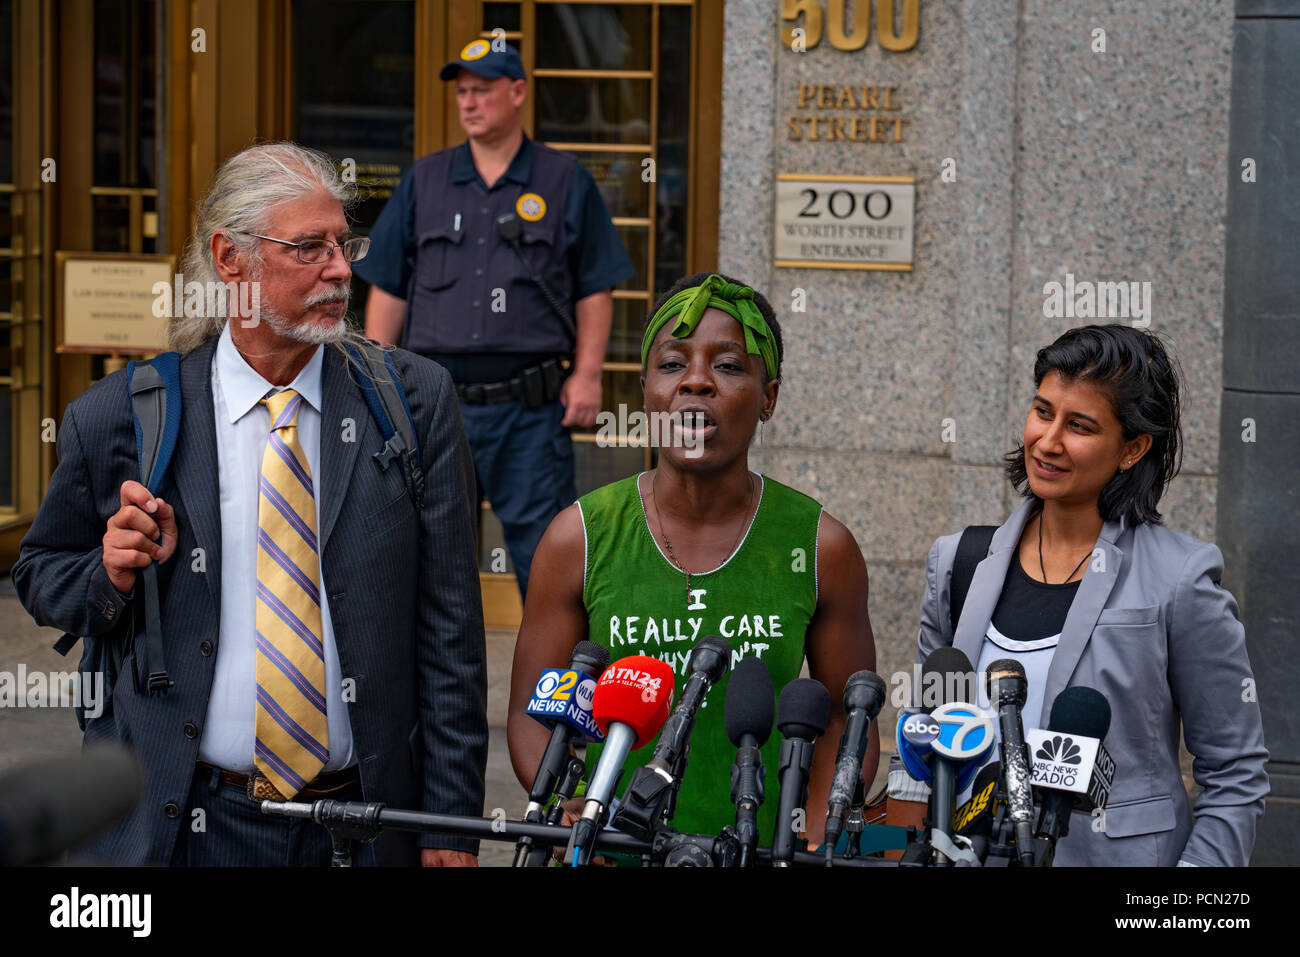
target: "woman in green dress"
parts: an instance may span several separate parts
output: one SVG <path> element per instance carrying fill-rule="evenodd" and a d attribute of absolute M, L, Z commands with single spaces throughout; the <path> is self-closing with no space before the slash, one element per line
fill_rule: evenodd
<path fill-rule="evenodd" d="M 868 575 L 855 537 L 810 497 L 748 469 L 748 451 L 756 429 L 775 411 L 780 384 L 781 332 L 765 297 L 733 279 L 701 273 L 681 280 L 657 303 L 644 332 L 642 348 L 644 410 L 652 426 L 667 420 L 656 468 L 593 491 L 555 517 L 537 550 L 513 663 L 508 734 L 514 772 L 528 789 L 549 737 L 545 728 L 524 712 L 541 670 L 564 666 L 577 642 L 588 639 L 610 648 L 611 660 L 644 653 L 672 664 L 680 696 L 691 651 L 700 639 L 715 634 L 732 644 L 732 663 L 757 656 L 769 667 L 777 694 L 808 662 L 809 674 L 827 687 L 832 699 L 830 722 L 815 751 L 805 832 L 813 846 L 821 842 L 832 770 L 845 719 L 839 699 L 850 675 L 876 665 L 867 605 Z M 689 760 L 671 826 L 680 832 L 715 834 L 735 819 L 729 776 L 736 750 L 726 738 L 722 715 L 729 670 L 710 692 L 692 731 Z M 761 844 L 771 844 L 779 787 L 777 773 L 781 735 L 775 729 L 763 749 L 766 797 L 759 819 Z M 862 770 L 868 787 L 874 778 L 880 749 L 874 724 Z M 652 756 L 655 740 L 628 758 L 622 785 Z M 595 769 L 598 747 L 588 753 L 588 771 Z"/>

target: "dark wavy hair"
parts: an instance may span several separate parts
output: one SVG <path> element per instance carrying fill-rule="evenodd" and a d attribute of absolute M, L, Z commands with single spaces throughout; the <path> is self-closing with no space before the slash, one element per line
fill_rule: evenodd
<path fill-rule="evenodd" d="M 1150 449 L 1131 469 L 1118 471 L 1102 490 L 1097 505 L 1104 521 L 1126 520 L 1131 525 L 1145 522 L 1160 523 L 1158 502 L 1181 465 L 1180 378 L 1176 363 L 1156 335 L 1124 324 L 1086 326 L 1072 329 L 1038 352 L 1033 372 L 1036 388 L 1049 372 L 1056 372 L 1067 381 L 1092 383 L 1108 397 L 1113 412 L 1121 426 L 1125 442 L 1147 433 L 1154 439 Z M 1030 491 L 1023 444 L 1005 456 L 1007 477 L 1019 493 L 1030 498 L 1038 498 Z"/>
<path fill-rule="evenodd" d="M 699 272 L 679 279 L 655 302 L 642 325 L 641 338 L 643 338 L 651 319 L 672 296 L 685 289 L 700 285 L 712 272 Z M 755 288 L 754 293 L 754 301 L 771 330 L 775 341 L 777 356 L 777 379 L 780 379 L 781 362 L 783 357 L 783 345 L 781 329 L 770 302 Z M 739 285 L 750 285 L 742 280 L 736 279 L 721 273 L 716 273 L 726 282 Z"/>

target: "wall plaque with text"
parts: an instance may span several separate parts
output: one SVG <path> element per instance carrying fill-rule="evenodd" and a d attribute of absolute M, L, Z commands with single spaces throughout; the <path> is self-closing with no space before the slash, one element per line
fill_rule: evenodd
<path fill-rule="evenodd" d="M 158 297 L 153 288 L 158 282 L 170 287 L 175 270 L 175 258 L 171 256 L 68 252 L 58 251 L 55 256 L 58 279 L 56 290 L 56 312 L 58 319 L 56 352 L 120 353 L 155 353 L 167 349 L 167 315 L 154 309 Z"/>
<path fill-rule="evenodd" d="M 915 177 L 799 174 L 778 174 L 776 186 L 775 241 L 775 267 L 862 269 L 911 271 L 913 262 Z"/>

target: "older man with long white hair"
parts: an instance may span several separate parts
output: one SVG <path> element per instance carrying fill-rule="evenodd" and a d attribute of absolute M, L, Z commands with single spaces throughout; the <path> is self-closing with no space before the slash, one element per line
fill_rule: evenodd
<path fill-rule="evenodd" d="M 347 346 L 383 356 L 347 323 L 351 265 L 365 254 L 369 240 L 352 234 L 345 211 L 354 198 L 327 156 L 287 142 L 249 147 L 223 164 L 199 209 L 185 261 L 185 280 L 256 292 L 227 297 L 225 310 L 196 309 L 174 320 L 169 337 L 180 358 L 181 424 L 169 470 L 152 490 L 139 483 L 138 437 L 125 370 L 99 382 L 68 406 L 59 435 L 59 465 L 12 574 L 21 599 L 37 620 L 85 638 L 85 660 L 112 663 L 118 674 L 109 709 L 85 725 L 86 739 L 119 738 L 136 747 L 146 770 L 146 795 L 129 816 L 91 845 L 92 856 L 127 864 L 328 865 L 330 836 L 315 824 L 261 814 L 261 800 L 364 800 L 445 813 L 481 814 L 486 745 L 484 637 L 475 558 L 474 479 L 454 388 L 439 365 L 398 349 L 389 354 L 408 408 L 424 481 L 421 495 L 380 452 L 387 444 L 360 386 L 372 365 L 350 361 Z M 157 561 L 158 611 L 170 691 L 153 695 L 136 677 L 145 609 L 137 575 Z M 389 831 L 358 852 L 358 862 L 415 863 L 416 840 Z M 421 860 L 427 865 L 474 864 L 476 843 L 425 834 Z"/>

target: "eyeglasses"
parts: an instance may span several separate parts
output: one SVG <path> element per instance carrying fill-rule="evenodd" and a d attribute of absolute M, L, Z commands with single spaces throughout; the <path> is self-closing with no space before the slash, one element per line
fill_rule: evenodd
<path fill-rule="evenodd" d="M 299 261 L 306 264 L 320 264 L 329 261 L 335 247 L 339 247 L 346 262 L 351 263 L 364 259 L 371 241 L 369 237 L 352 237 L 341 243 L 336 243 L 326 240 L 310 240 L 299 243 L 295 243 L 245 231 L 240 231 L 249 236 L 289 246 L 296 247 Z"/>

